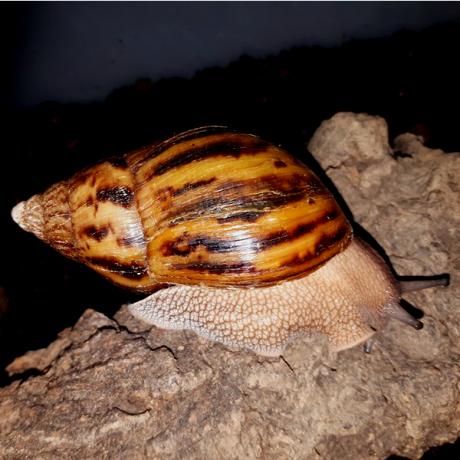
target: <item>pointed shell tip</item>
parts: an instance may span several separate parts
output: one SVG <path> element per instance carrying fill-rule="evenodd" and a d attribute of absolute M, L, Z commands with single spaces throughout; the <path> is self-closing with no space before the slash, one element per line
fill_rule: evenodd
<path fill-rule="evenodd" d="M 19 203 L 15 206 L 14 207 L 11 212 L 12 219 L 13 219 L 15 223 L 22 227 L 23 215 L 24 207 L 25 203 L 24 201 Z"/>

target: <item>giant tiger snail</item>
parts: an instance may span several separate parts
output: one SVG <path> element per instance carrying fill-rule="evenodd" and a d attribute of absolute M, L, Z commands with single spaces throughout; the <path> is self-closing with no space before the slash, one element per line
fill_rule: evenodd
<path fill-rule="evenodd" d="M 398 304 L 404 292 L 448 284 L 447 277 L 401 282 L 395 278 L 377 253 L 353 234 L 351 226 L 329 191 L 307 167 L 283 150 L 255 136 L 233 132 L 221 127 L 204 127 L 185 132 L 160 143 L 134 151 L 116 160 L 108 160 L 87 169 L 14 207 L 12 217 L 23 229 L 33 233 L 64 255 L 87 265 L 118 285 L 152 294 L 130 306 L 131 313 L 145 322 L 167 329 L 190 329 L 202 336 L 235 348 L 245 348 L 267 356 L 279 356 L 289 341 L 301 333 L 320 332 L 327 336 L 333 349 L 340 350 L 365 342 L 393 318 L 419 329 L 423 325 Z"/>

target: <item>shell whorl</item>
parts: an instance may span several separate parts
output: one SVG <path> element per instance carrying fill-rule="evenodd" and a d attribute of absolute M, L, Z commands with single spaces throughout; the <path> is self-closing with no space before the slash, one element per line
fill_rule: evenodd
<path fill-rule="evenodd" d="M 37 194 L 30 198 L 29 200 L 18 203 L 12 210 L 11 214 L 14 221 L 16 223 L 24 230 L 32 233 L 42 240 L 45 238 L 43 233 L 44 229 L 43 212 L 41 204 L 41 196 Z"/>
<path fill-rule="evenodd" d="M 139 291 L 150 292 L 157 283 L 149 274 L 146 256 L 146 244 L 135 198 L 135 189 L 133 177 L 125 160 L 103 162 L 78 173 L 68 180 L 57 183 L 43 193 L 17 205 L 12 212 L 13 219 L 26 231 L 30 231 L 64 255 L 87 265 L 116 284 Z"/>
<path fill-rule="evenodd" d="M 142 291 L 154 290 L 156 283 L 197 284 L 219 287 L 268 286 L 304 276 L 317 269 L 348 246 L 352 236 L 351 227 L 330 193 L 309 169 L 283 150 L 255 136 L 232 132 L 220 127 L 208 127 L 188 131 L 165 141 L 130 153 L 117 160 L 109 160 L 82 171 L 67 181 L 56 184 L 44 193 L 18 205 L 13 212 L 13 218 L 26 230 L 31 231 L 68 257 L 79 260 L 118 284 Z"/>
<path fill-rule="evenodd" d="M 68 200 L 68 185 L 66 181 L 55 183 L 43 193 L 35 195 L 28 200 L 20 203 L 13 208 L 12 213 L 13 220 L 23 229 L 32 233 L 42 240 L 49 244 L 58 251 L 71 258 L 76 258 L 71 222 L 71 212 Z"/>

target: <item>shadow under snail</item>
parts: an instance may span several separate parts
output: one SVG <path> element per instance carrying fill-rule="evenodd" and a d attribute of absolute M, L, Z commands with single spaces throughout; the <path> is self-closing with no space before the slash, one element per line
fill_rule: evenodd
<path fill-rule="evenodd" d="M 340 350 L 365 342 L 393 318 L 419 329 L 423 325 L 399 305 L 402 293 L 447 284 L 447 279 L 427 279 L 420 281 L 397 281 L 377 252 L 353 234 L 352 228 L 331 194 L 309 168 L 282 149 L 255 136 L 233 132 L 223 127 L 205 127 L 188 131 L 161 142 L 93 166 L 13 207 L 12 218 L 25 230 L 31 232 L 64 255 L 87 265 L 116 284 L 151 295 L 129 306 L 132 315 L 144 321 L 166 329 L 187 329 L 236 349 L 250 349 L 265 356 L 278 356 L 292 339 L 303 333 L 318 332 L 326 335 L 333 349 Z"/>

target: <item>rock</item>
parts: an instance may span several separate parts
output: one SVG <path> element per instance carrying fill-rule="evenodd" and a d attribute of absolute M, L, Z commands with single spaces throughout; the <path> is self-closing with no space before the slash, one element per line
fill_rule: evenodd
<path fill-rule="evenodd" d="M 309 147 L 348 204 L 357 222 L 378 241 L 401 276 L 450 272 L 452 286 L 407 295 L 407 300 L 423 310 L 425 327 L 419 332 L 393 322 L 377 339 L 372 355 L 364 354 L 360 346 L 336 354 L 329 351 L 326 341 L 315 337 L 299 339 L 288 348 L 282 359 L 266 359 L 249 352 L 235 352 L 185 331 L 168 331 L 148 327 L 131 316 L 123 306 L 113 320 L 89 309 L 74 327 L 64 330 L 49 348 L 29 353 L 13 362 L 7 370 L 19 379 L 0 391 L 0 433 L 3 458 L 213 458 L 383 459 L 393 454 L 418 459 L 428 447 L 454 441 L 460 433 L 459 379 L 460 317 L 458 306 L 459 244 L 459 188 L 460 154 L 428 149 L 417 137 L 406 133 L 395 140 L 395 150 L 390 149 L 385 119 L 361 114 L 341 113 L 324 122 L 312 138 Z"/>

